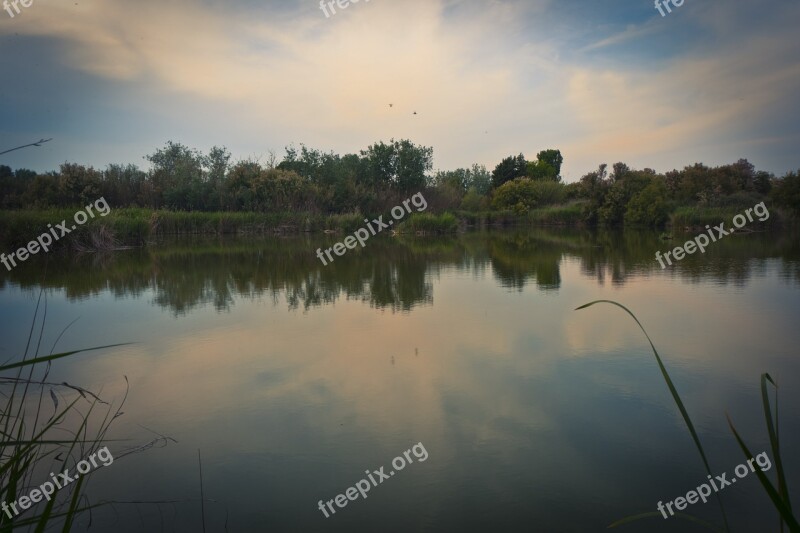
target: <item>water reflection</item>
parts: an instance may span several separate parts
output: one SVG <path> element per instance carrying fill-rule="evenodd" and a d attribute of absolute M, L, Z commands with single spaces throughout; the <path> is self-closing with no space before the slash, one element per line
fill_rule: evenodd
<path fill-rule="evenodd" d="M 211 303 L 218 311 L 229 310 L 237 299 L 270 297 L 276 302 L 284 293 L 291 309 L 305 309 L 332 303 L 342 298 L 367 302 L 375 308 L 406 312 L 417 306 L 432 305 L 434 296 L 430 279 L 446 269 L 466 270 L 481 278 L 489 273 L 504 287 L 520 291 L 532 284 L 542 291 L 559 291 L 562 281 L 561 270 L 564 260 L 578 258 L 582 274 L 604 285 L 607 279 L 618 286 L 637 276 L 670 275 L 690 280 L 742 285 L 753 276 L 763 275 L 766 259 L 780 260 L 780 277 L 800 281 L 800 244 L 794 233 L 738 235 L 715 243 L 705 254 L 690 256 L 663 272 L 654 259 L 655 250 L 667 251 L 684 240 L 662 241 L 656 232 L 589 231 L 542 228 L 509 232 L 469 233 L 455 237 L 433 238 L 397 237 L 371 240 L 365 249 L 352 252 L 323 267 L 312 251 L 332 245 L 327 239 L 306 237 L 253 239 L 175 239 L 142 249 L 111 254 L 41 255 L 10 272 L 0 272 L 0 286 L 10 283 L 33 289 L 41 287 L 63 289 L 69 299 L 80 299 L 106 291 L 120 298 L 152 295 L 154 303 L 179 315 Z"/>

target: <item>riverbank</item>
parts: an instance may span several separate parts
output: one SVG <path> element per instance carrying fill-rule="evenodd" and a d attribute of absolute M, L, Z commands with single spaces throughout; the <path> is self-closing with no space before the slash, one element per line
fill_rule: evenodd
<path fill-rule="evenodd" d="M 305 213 L 206 212 L 153 210 L 141 208 L 112 209 L 106 217 L 97 217 L 71 233 L 68 238 L 60 242 L 61 246 L 67 243 L 79 248 L 93 249 L 144 245 L 149 239 L 171 235 L 240 235 L 322 233 L 349 234 L 362 226 L 365 216 L 357 214 L 324 215 Z M 508 211 L 416 213 L 395 228 L 397 233 L 424 234 L 449 234 L 470 229 L 482 229 L 494 227 L 537 226 L 585 227 L 582 202 L 534 209 L 524 214 Z M 75 209 L 0 211 L 0 242 L 9 247 L 21 246 L 48 230 L 48 226 L 72 219 Z M 671 214 L 668 227 L 680 232 L 688 228 L 701 228 L 708 224 L 728 223 L 742 210 L 731 208 L 679 207 Z M 771 209 L 768 221 L 756 223 L 752 228 L 765 229 L 797 222 L 778 209 Z"/>

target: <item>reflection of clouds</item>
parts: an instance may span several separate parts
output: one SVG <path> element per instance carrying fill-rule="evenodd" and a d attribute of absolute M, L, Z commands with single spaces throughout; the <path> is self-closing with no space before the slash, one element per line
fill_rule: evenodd
<path fill-rule="evenodd" d="M 211 470 L 220 463 L 218 483 L 239 506 L 253 487 L 272 492 L 270 502 L 291 507 L 323 468 L 326 480 L 337 489 L 352 481 L 347 469 L 381 465 L 398 453 L 397 443 L 424 442 L 432 457 L 418 478 L 447 488 L 434 493 L 441 508 L 463 507 L 463 494 L 470 490 L 513 507 L 523 492 L 536 496 L 524 506 L 539 506 L 538 514 L 550 518 L 562 498 L 633 511 L 660 499 L 674 476 L 679 487 L 702 470 L 644 336 L 625 312 L 607 305 L 574 312 L 579 305 L 601 298 L 618 300 L 637 314 L 658 347 L 700 432 L 721 469 L 740 462 L 733 448 L 727 461 L 725 414 L 728 410 L 756 445 L 762 445 L 763 420 L 759 419 L 758 375 L 766 369 L 782 383 L 781 410 L 791 413 L 800 402 L 800 386 L 789 381 L 799 374 L 794 358 L 797 293 L 776 277 L 777 261 L 767 260 L 766 273 L 741 288 L 685 279 L 671 273 L 632 275 L 624 285 L 601 285 L 583 274 L 583 257 L 575 253 L 559 260 L 560 291 L 541 291 L 534 282 L 509 291 L 496 277 L 436 262 L 437 274 L 424 277 L 436 299 L 403 313 L 373 306 L 369 298 L 340 298 L 304 309 L 290 310 L 288 292 L 267 290 L 267 281 L 305 277 L 246 278 L 236 274 L 239 292 L 250 291 L 225 313 L 217 313 L 210 302 L 181 317 L 154 305 L 150 296 L 122 301 L 106 296 L 73 303 L 65 296 L 52 308 L 86 317 L 75 325 L 72 340 L 104 335 L 141 344 L 59 363 L 57 369 L 68 381 L 97 390 L 104 384 L 104 398 L 121 397 L 123 375 L 130 377 L 131 391 L 124 417 L 115 422 L 115 434 L 130 437 L 139 423 L 173 437 L 193 453 L 200 446 Z M 357 268 L 330 274 L 329 286 L 357 287 L 363 273 Z M 193 481 L 194 463 L 184 471 L 158 454 L 146 458 Z M 796 442 L 797 429 L 786 424 L 786 443 Z M 184 450 L 176 446 L 161 453 L 180 455 Z M 210 278 L 220 279 L 212 262 Z"/>
<path fill-rule="evenodd" d="M 777 266 L 773 261 L 766 278 L 752 281 L 743 288 L 735 289 L 665 277 L 649 279 L 644 283 L 632 283 L 622 291 L 592 291 L 581 304 L 597 299 L 612 299 L 626 305 L 640 320 L 652 339 L 691 414 L 725 434 L 724 413 L 757 406 L 760 399 L 757 389 L 761 372 L 768 372 L 781 381 L 800 375 L 800 366 L 796 360 L 796 320 L 791 310 L 796 309 L 797 294 L 785 298 L 786 287 L 774 276 Z M 596 375 L 594 381 L 613 390 L 665 406 L 676 427 L 683 424 L 673 404 L 647 340 L 634 321 L 623 311 L 605 303 L 565 316 L 563 328 L 569 349 L 563 353 L 585 360 L 603 361 L 617 369 L 617 373 L 604 371 Z M 631 381 L 630 365 L 642 368 L 641 382 Z M 731 387 L 746 392 L 746 402 L 731 397 Z M 800 392 L 784 390 L 780 393 L 800 398 Z"/>
<path fill-rule="evenodd" d="M 449 426 L 447 411 L 455 402 L 474 415 L 462 431 L 490 436 L 496 420 L 508 419 L 529 425 L 533 416 L 542 426 L 547 420 L 536 408 L 521 404 L 519 394 L 498 394 L 507 373 L 512 376 L 518 363 L 528 372 L 544 375 L 554 359 L 555 344 L 536 334 L 537 354 L 518 360 L 532 342 L 528 336 L 518 339 L 497 330 L 498 323 L 524 330 L 537 314 L 526 295 L 491 293 L 492 280 L 474 281 L 469 273 L 452 272 L 441 277 L 442 303 L 407 314 L 394 314 L 375 310 L 358 301 L 343 301 L 300 315 L 279 306 L 242 301 L 232 312 L 218 316 L 209 328 L 175 335 L 166 325 L 145 344 L 127 348 L 122 355 L 95 359 L 91 372 L 100 383 L 104 377 L 128 373 L 134 391 L 127 411 L 159 414 L 165 427 L 181 425 L 183 419 L 214 418 L 243 408 L 270 411 L 270 406 L 293 405 L 298 422 L 335 432 L 342 419 L 371 432 L 392 434 L 392 427 L 421 425 L 430 428 Z M 487 293 L 485 304 L 491 311 L 487 320 L 483 306 L 472 305 L 464 284 Z M 317 408 L 326 404 L 329 412 L 324 420 L 318 420 Z M 504 371 L 492 376 L 491 369 L 500 363 Z M 394 367 L 387 362 L 392 355 L 395 359 Z"/>

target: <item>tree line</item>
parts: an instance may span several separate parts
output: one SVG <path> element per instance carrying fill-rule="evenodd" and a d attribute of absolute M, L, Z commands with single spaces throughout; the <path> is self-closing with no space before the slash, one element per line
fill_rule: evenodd
<path fill-rule="evenodd" d="M 564 157 L 558 149 L 541 150 L 532 161 L 521 154 L 504 158 L 490 173 L 483 164 L 449 171 L 432 171 L 433 149 L 404 140 L 393 140 L 378 142 L 357 153 L 342 155 L 310 148 L 289 146 L 280 163 L 272 153 L 265 161 L 252 158 L 233 162 L 226 147 L 212 147 L 207 154 L 172 141 L 145 157 L 151 168 L 146 171 L 133 164 L 110 164 L 104 171 L 74 163 L 63 163 L 57 171 L 42 173 L 0 165 L 0 209 L 39 209 L 85 205 L 102 196 L 115 208 L 130 207 L 184 211 L 212 211 L 299 212 L 331 214 L 354 213 L 371 214 L 385 211 L 410 194 L 424 190 L 430 212 L 487 211 L 511 211 L 522 215 L 536 208 L 580 204 L 583 221 L 588 224 L 662 226 L 677 206 L 727 207 L 756 204 L 765 198 L 800 215 L 800 177 L 793 171 L 781 177 L 757 169 L 745 159 L 713 168 L 699 163 L 660 174 L 651 169 L 635 170 L 620 162 L 609 167 L 604 163 L 575 183 L 564 184 L 560 175 Z"/>

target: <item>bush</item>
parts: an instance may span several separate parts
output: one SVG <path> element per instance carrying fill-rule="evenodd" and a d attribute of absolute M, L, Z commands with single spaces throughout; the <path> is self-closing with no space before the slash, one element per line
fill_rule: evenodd
<path fill-rule="evenodd" d="M 665 184 L 660 180 L 654 180 L 644 189 L 640 192 L 634 195 L 628 204 L 624 219 L 626 225 L 634 225 L 656 227 L 664 226 L 669 217 L 669 211 L 667 199 L 667 189 Z"/>
<path fill-rule="evenodd" d="M 560 183 L 552 181 L 537 181 L 533 183 L 533 187 L 536 194 L 537 204 L 541 206 L 545 206 L 563 203 L 566 199 L 567 191 L 565 186 Z"/>
<path fill-rule="evenodd" d="M 559 183 L 548 181 L 534 181 L 528 178 L 518 178 L 502 185 L 495 192 L 492 207 L 499 210 L 511 209 L 520 214 L 528 213 L 533 207 L 562 203 L 566 198 L 565 186 Z"/>
<path fill-rule="evenodd" d="M 461 203 L 460 209 L 469 212 L 476 212 L 484 210 L 488 207 L 488 198 L 479 194 L 476 190 L 471 188 L 464 197 Z"/>
<path fill-rule="evenodd" d="M 580 225 L 583 221 L 583 202 L 576 202 L 568 205 L 552 206 L 534 210 L 529 213 L 528 218 L 529 222 L 539 225 Z"/>

